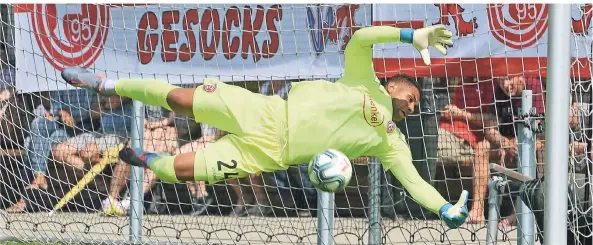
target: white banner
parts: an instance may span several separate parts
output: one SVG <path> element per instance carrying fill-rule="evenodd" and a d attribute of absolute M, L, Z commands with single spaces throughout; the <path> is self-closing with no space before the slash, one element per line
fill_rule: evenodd
<path fill-rule="evenodd" d="M 275 79 L 337 78 L 342 74 L 343 64 L 342 52 L 355 28 L 372 25 L 389 25 L 418 28 L 439 23 L 445 24 L 454 34 L 454 44 L 446 58 L 431 49 L 433 66 L 425 67 L 412 45 L 395 43 L 375 45 L 375 68 L 379 76 L 388 76 L 401 72 L 416 76 L 505 76 L 509 74 L 520 74 L 545 76 L 546 70 L 548 6 L 540 4 L 423 4 L 412 5 L 396 4 L 354 5 L 254 5 L 234 7 L 230 5 L 110 5 L 70 4 L 66 5 L 44 4 L 15 4 L 15 38 L 17 66 L 17 88 L 25 92 L 72 88 L 62 82 L 58 73 L 66 66 L 85 66 L 112 77 L 139 77 L 164 79 L 172 83 L 200 83 L 204 77 L 216 77 L 224 81 L 256 81 Z M 590 64 L 592 33 L 592 5 L 575 4 L 572 13 L 572 36 L 573 76 L 590 77 Z"/>
<path fill-rule="evenodd" d="M 15 4 L 17 88 L 24 92 L 41 91 L 73 88 L 64 84 L 59 74 L 65 66 L 84 66 L 105 74 L 109 77 L 142 77 L 163 79 L 175 84 L 200 83 L 204 77 L 216 77 L 224 81 L 251 81 L 277 79 L 335 78 L 342 74 L 343 61 L 342 51 L 351 33 L 352 26 L 367 26 L 371 24 L 371 5 L 346 5 L 326 7 L 299 5 L 220 5 L 130 5 L 54 4 Z"/>
<path fill-rule="evenodd" d="M 458 76 L 462 74 L 466 76 L 505 76 L 511 74 L 524 74 L 545 76 L 548 36 L 548 5 L 528 3 L 519 4 L 417 4 L 413 5 L 393 4 L 374 4 L 373 9 L 373 25 L 391 25 L 417 28 L 437 24 L 443 24 L 454 33 L 454 46 L 449 49 L 446 58 L 432 48 L 430 52 L 433 58 L 431 67 L 426 67 L 422 62 L 418 53 L 411 45 L 393 43 L 375 46 L 375 67 L 378 73 L 389 76 L 401 71 L 416 76 Z M 592 38 L 591 18 L 593 14 L 591 4 L 572 4 L 572 26 L 566 26 L 574 31 L 571 37 L 571 56 L 576 59 L 573 65 L 573 75 L 591 77 L 590 66 Z"/>

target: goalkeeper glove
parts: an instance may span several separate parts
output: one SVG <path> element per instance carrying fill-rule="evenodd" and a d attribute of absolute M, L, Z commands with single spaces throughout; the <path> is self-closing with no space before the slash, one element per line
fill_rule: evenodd
<path fill-rule="evenodd" d="M 440 217 L 445 223 L 449 228 L 457 228 L 464 223 L 468 216 L 467 202 L 468 196 L 468 192 L 464 190 L 461 195 L 460 200 L 454 205 L 448 203 L 444 205 L 439 209 L 439 213 Z"/>
<path fill-rule="evenodd" d="M 403 42 L 412 43 L 415 48 L 419 51 L 424 63 L 427 65 L 431 64 L 430 56 L 429 52 L 428 47 L 432 46 L 434 48 L 443 55 L 446 55 L 447 51 L 444 45 L 453 45 L 452 36 L 452 32 L 446 29 L 444 25 L 440 24 L 414 30 L 409 28 L 401 29 L 400 38 Z"/>

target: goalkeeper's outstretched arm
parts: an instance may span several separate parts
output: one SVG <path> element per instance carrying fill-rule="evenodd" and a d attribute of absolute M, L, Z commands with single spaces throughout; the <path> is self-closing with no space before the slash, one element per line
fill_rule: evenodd
<path fill-rule="evenodd" d="M 399 180 L 399 181 L 407 191 L 418 203 L 432 212 L 438 214 L 441 207 L 448 203 L 434 187 L 428 183 L 421 177 L 412 163 L 411 159 L 407 160 L 404 158 L 399 158 L 402 160 L 388 170 Z"/>
<path fill-rule="evenodd" d="M 432 212 L 436 214 L 451 228 L 456 228 L 463 224 L 468 216 L 468 212 L 466 204 L 468 196 L 467 191 L 463 191 L 459 201 L 454 205 L 445 200 L 434 187 L 421 178 L 411 161 L 400 162 L 401 163 L 391 168 L 390 171 L 400 182 L 403 186 L 418 203 Z"/>
<path fill-rule="evenodd" d="M 361 84 L 365 86 L 375 86 L 378 84 L 372 62 L 373 53 L 372 46 L 375 44 L 394 42 L 400 42 L 412 44 L 418 50 L 426 65 L 431 65 L 428 47 L 432 46 L 443 55 L 447 54 L 444 45 L 452 45 L 451 36 L 453 34 L 442 25 L 435 25 L 415 30 L 410 28 L 400 28 L 388 26 L 379 26 L 367 27 L 360 29 L 354 33 L 347 46 L 344 52 L 345 59 L 344 76 L 341 82 Z"/>
<path fill-rule="evenodd" d="M 467 190 L 462 192 L 460 200 L 454 205 L 445 200 L 437 190 L 420 176 L 412 162 L 412 158 L 410 150 L 404 140 L 397 136 L 391 138 L 391 150 L 384 155 L 379 157 L 385 169 L 387 169 L 393 174 L 412 197 L 422 206 L 439 216 L 450 228 L 455 228 L 464 223 L 468 215 L 468 212 L 466 204 L 468 195 Z"/>
<path fill-rule="evenodd" d="M 400 42 L 403 36 L 404 42 L 411 43 L 412 35 L 412 30 L 386 26 L 374 26 L 360 29 L 354 33 L 347 46 L 344 52 L 345 65 L 344 66 L 344 78 L 339 82 L 346 83 L 350 83 L 351 85 L 360 84 L 367 87 L 379 85 L 376 79 L 372 58 L 373 54 L 372 49 L 373 44 L 392 42 Z"/>

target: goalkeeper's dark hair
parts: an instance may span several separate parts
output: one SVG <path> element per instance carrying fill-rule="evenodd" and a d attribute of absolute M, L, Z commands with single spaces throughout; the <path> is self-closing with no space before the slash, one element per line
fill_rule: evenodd
<path fill-rule="evenodd" d="M 382 86 L 386 86 L 392 83 L 397 84 L 402 83 L 406 83 L 409 85 L 413 86 L 418 89 L 419 92 L 423 91 L 422 90 L 420 85 L 417 79 L 413 78 L 410 76 L 403 74 L 398 74 L 394 76 L 383 80 L 382 81 Z"/>

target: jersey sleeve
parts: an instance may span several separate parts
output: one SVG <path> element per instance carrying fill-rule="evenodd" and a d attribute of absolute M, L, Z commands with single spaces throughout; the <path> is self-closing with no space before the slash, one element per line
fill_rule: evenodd
<path fill-rule="evenodd" d="M 347 46 L 344 52 L 345 65 L 344 70 L 344 75 L 339 82 L 352 86 L 362 85 L 368 88 L 379 86 L 379 83 L 374 71 L 372 56 L 373 56 L 372 45 L 375 44 L 400 41 L 400 34 L 403 29 L 387 26 L 374 26 L 360 29 L 354 33 Z M 411 29 L 406 29 L 405 33 L 410 33 L 409 35 L 411 39 Z"/>
<path fill-rule="evenodd" d="M 443 198 L 437 190 L 423 179 L 422 179 L 412 162 L 412 155 L 403 135 L 398 129 L 389 137 L 390 145 L 390 149 L 379 157 L 384 168 L 385 169 L 390 171 L 399 181 L 402 185 L 418 203 L 432 212 L 438 214 L 439 209 L 448 202 Z"/>

